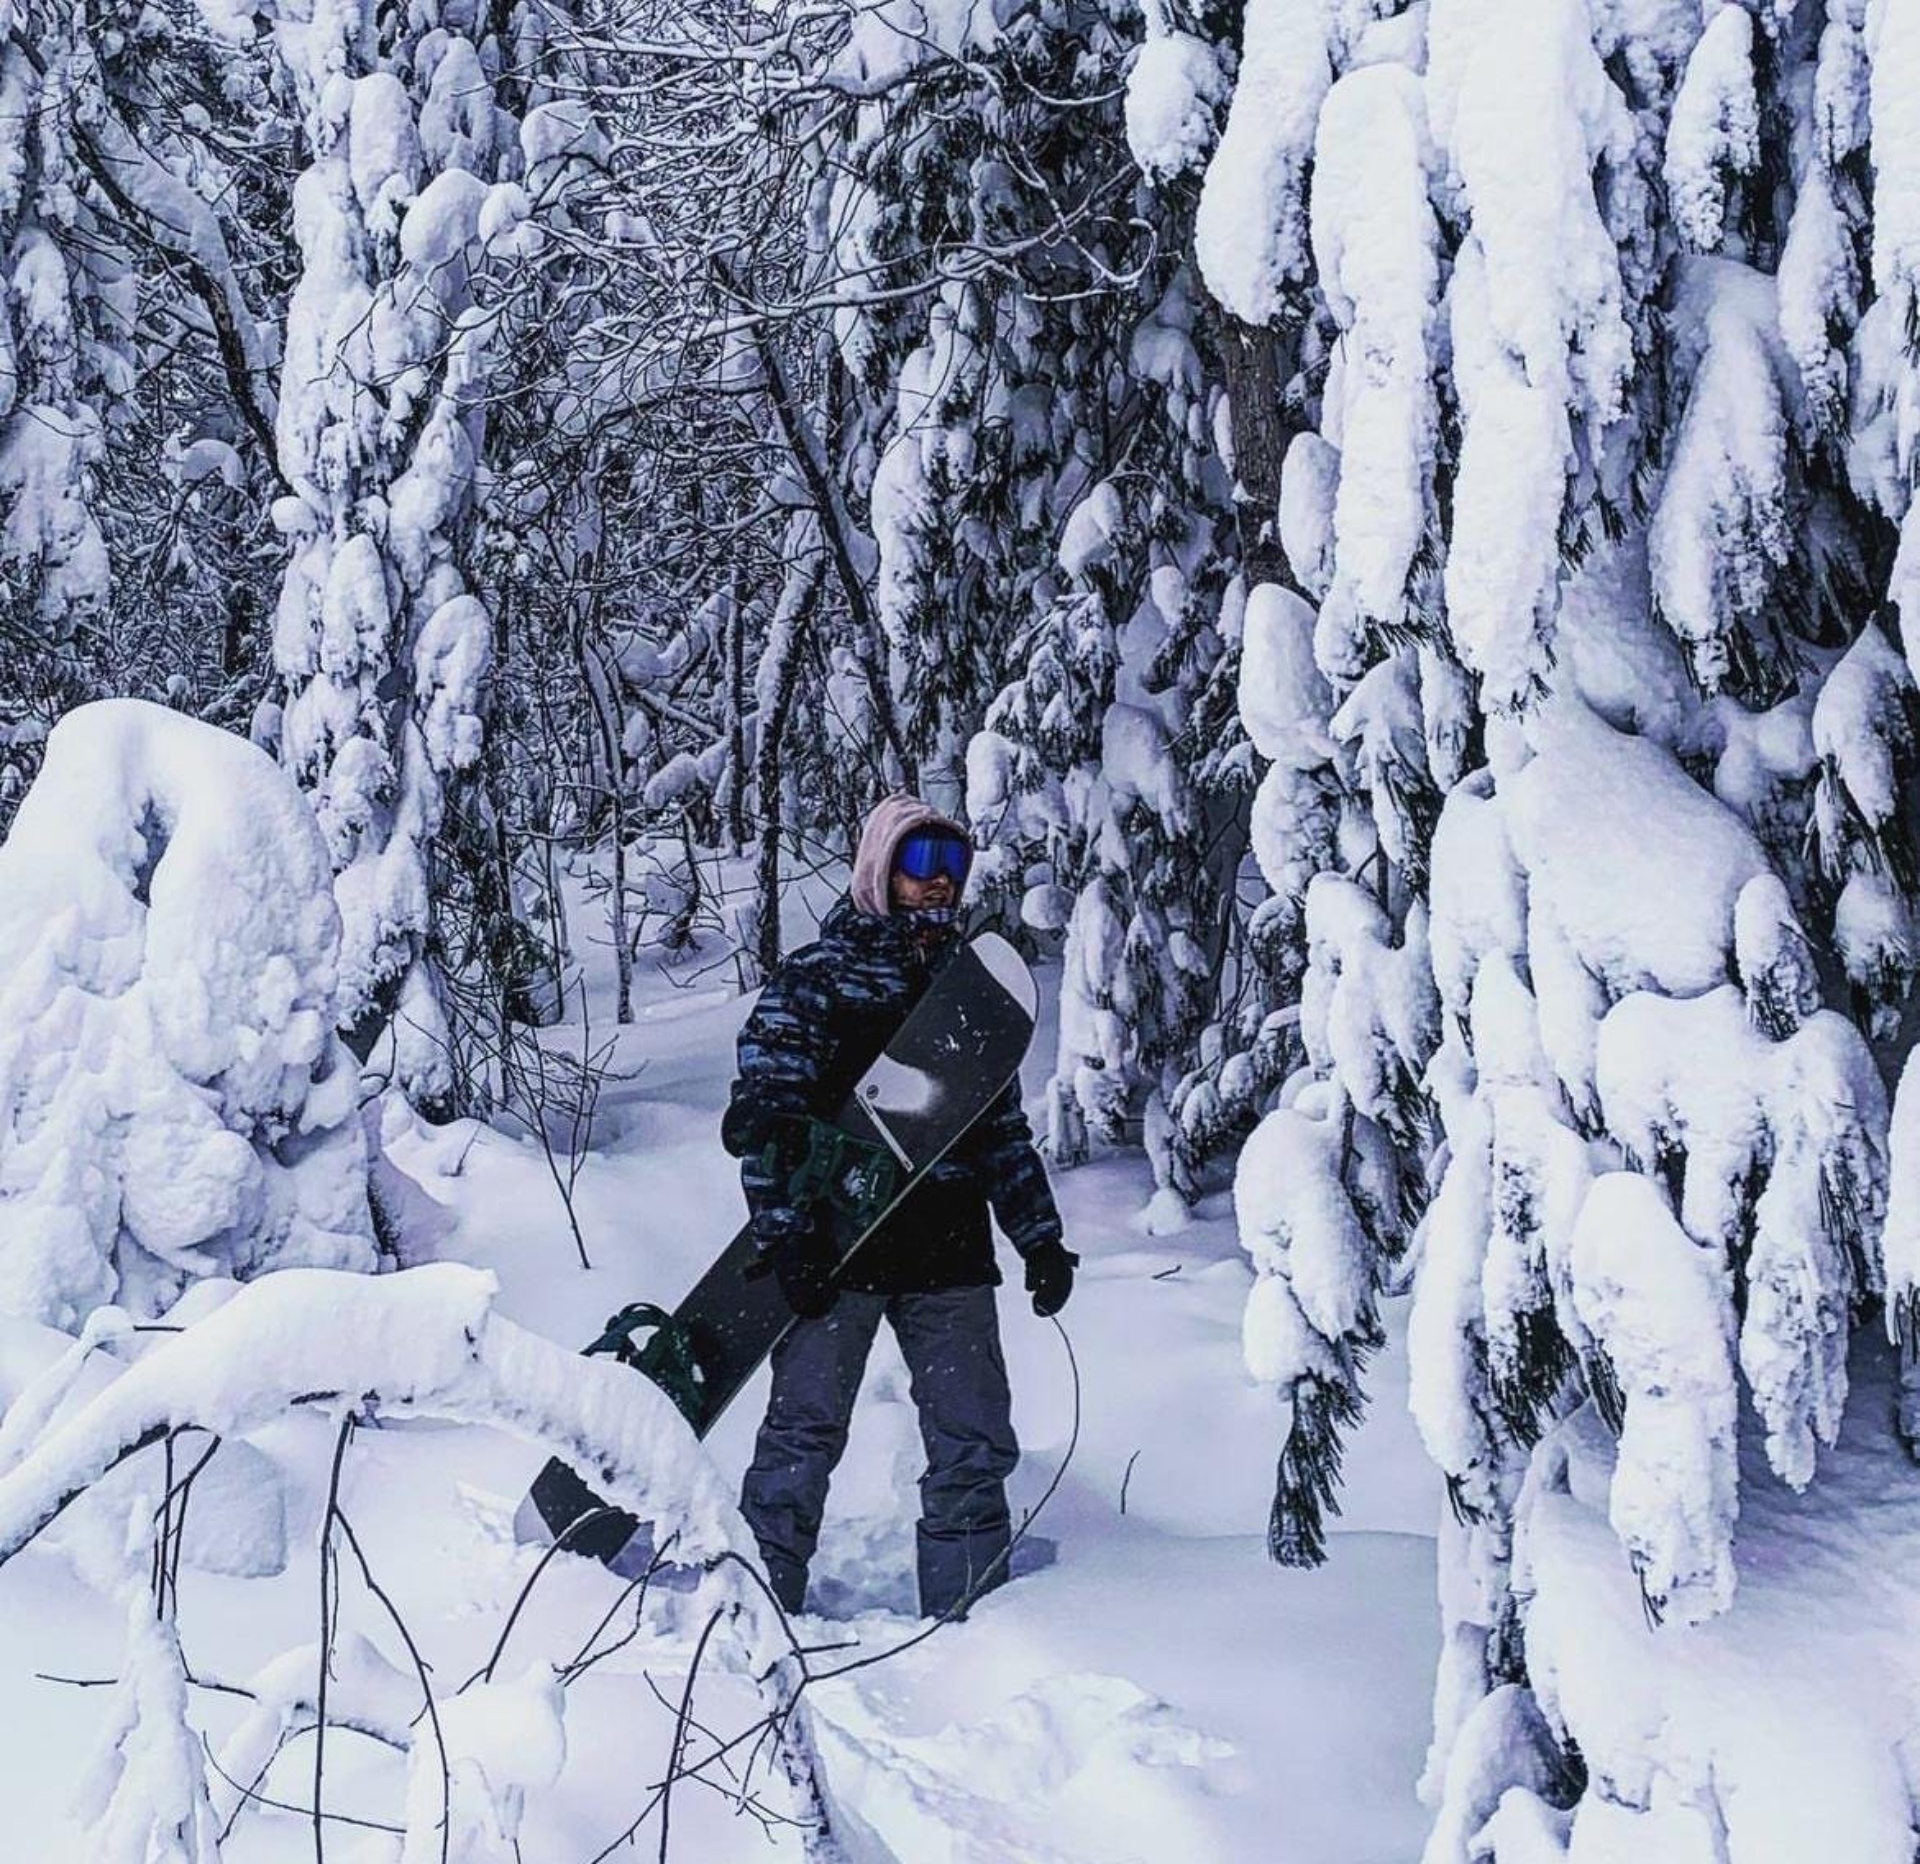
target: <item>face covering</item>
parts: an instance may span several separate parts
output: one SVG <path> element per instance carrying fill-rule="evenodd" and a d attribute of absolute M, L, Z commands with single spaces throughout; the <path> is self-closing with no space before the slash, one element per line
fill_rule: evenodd
<path fill-rule="evenodd" d="M 903 920 L 917 931 L 924 933 L 943 933 L 953 928 L 959 920 L 959 908 L 954 906 L 911 909 L 897 908 L 894 916 Z"/>

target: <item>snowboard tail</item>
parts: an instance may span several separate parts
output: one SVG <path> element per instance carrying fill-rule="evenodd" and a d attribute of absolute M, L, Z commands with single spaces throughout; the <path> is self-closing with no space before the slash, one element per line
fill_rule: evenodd
<path fill-rule="evenodd" d="M 790 1143 L 787 1164 L 795 1194 L 827 1215 L 841 1271 L 921 1179 L 960 1141 L 1017 1074 L 1033 1031 L 1036 991 L 1028 969 L 1005 940 L 989 932 L 968 943 L 941 971 L 831 1121 L 813 1120 Z M 636 1302 L 615 1315 L 586 1353 L 612 1355 L 654 1380 L 703 1439 L 792 1324 L 793 1315 L 756 1247 L 750 1225 L 741 1229 L 673 1312 Z M 559 1540 L 633 1578 L 648 1570 L 654 1540 L 644 1524 L 604 1502 L 563 1462 L 555 1458 L 540 1472 L 515 1521 L 520 1539 Z"/>

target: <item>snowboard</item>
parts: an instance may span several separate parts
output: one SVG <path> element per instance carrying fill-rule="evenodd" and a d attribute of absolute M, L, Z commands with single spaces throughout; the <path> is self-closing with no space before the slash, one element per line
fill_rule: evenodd
<path fill-rule="evenodd" d="M 1015 1077 L 1032 1036 L 1037 992 L 1026 966 L 1006 939 L 987 932 L 974 938 L 946 962 L 831 1120 L 812 1120 L 788 1139 L 780 1161 L 796 1198 L 827 1212 L 841 1270 L 929 1170 L 954 1147 Z M 639 1302 L 614 1315 L 586 1353 L 611 1355 L 653 1379 L 678 1407 L 697 1436 L 704 1438 L 794 1321 L 774 1276 L 763 1272 L 750 1225 L 742 1228 L 672 1313 Z M 645 1525 L 603 1501 L 565 1462 L 553 1458 L 537 1477 L 515 1520 L 520 1540 L 557 1541 L 637 1579 L 652 1563 L 654 1543 Z"/>

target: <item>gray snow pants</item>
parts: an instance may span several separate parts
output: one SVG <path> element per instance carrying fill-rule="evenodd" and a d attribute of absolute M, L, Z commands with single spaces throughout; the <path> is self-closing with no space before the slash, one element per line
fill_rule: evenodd
<path fill-rule="evenodd" d="M 772 1353 L 772 1393 L 740 1500 L 776 1596 L 789 1611 L 800 1610 L 832 1474 L 846 1445 L 849 1422 L 869 1351 L 883 1313 L 891 1324 L 908 1370 L 926 1455 L 917 1538 L 919 1600 L 923 1615 L 953 1612 L 977 1584 L 984 1590 L 1003 1579 L 1010 1526 L 1005 1484 L 1018 1458 L 993 1288 L 985 1286 L 889 1295 L 843 1290 L 826 1317 L 796 1322 Z"/>

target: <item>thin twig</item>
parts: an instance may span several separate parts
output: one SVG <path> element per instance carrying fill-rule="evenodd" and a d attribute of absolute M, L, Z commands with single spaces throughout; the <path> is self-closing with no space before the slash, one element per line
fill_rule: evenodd
<path fill-rule="evenodd" d="M 354 1429 L 354 1416 L 350 1409 L 343 1414 L 334 1450 L 319 1545 L 320 1631 L 316 1693 L 316 1720 L 312 1817 L 316 1864 L 325 1864 L 325 1816 L 323 1812 L 324 1767 L 328 1687 L 337 1602 L 337 1581 L 332 1544 L 332 1529 L 338 1514 L 338 1500 L 345 1454 Z"/>
<path fill-rule="evenodd" d="M 486 1663 L 463 1682 L 455 1693 L 462 1694 L 477 1681 L 491 1682 L 512 1631 L 535 1586 L 556 1556 L 588 1527 L 622 1511 L 608 1504 L 583 1511 L 565 1526 L 543 1553 L 517 1595 Z M 601 1629 L 636 1583 L 642 1587 L 661 1562 L 658 1555 L 638 1581 L 630 1582 L 602 1621 Z M 563 1681 L 575 1665 L 569 1665 L 561 1673 Z"/>
<path fill-rule="evenodd" d="M 390 1823 L 333 1812 L 325 1812 L 273 1798 L 234 1779 L 219 1763 L 203 1730 L 200 1739 L 208 1766 L 227 1785 L 246 1800 L 269 1809 L 318 1818 L 350 1826 L 404 1836 L 404 1828 Z"/>
<path fill-rule="evenodd" d="M 430 1678 L 430 1669 L 392 1599 L 376 1579 L 356 1534 L 336 1501 L 332 1512 L 358 1563 L 365 1585 L 386 1611 L 411 1658 L 423 1693 L 426 1714 L 436 1743 L 443 1787 L 443 1813 L 441 1825 L 441 1861 L 446 1864 L 450 1854 L 451 1824 L 451 1766 Z"/>
<path fill-rule="evenodd" d="M 698 1640 L 689 1667 L 675 1724 L 673 1741 L 669 1751 L 669 1768 L 659 1795 L 660 1827 L 658 1864 L 667 1864 L 670 1829 L 672 1787 L 676 1781 L 688 1736 L 697 1677 L 708 1645 L 714 1631 L 730 1612 L 731 1607 L 721 1606 L 711 1615 Z"/>
<path fill-rule="evenodd" d="M 222 1438 L 210 1432 L 208 1445 L 191 1467 L 178 1481 L 171 1480 L 172 1445 L 181 1433 L 177 1431 L 168 1438 L 167 1453 L 169 1485 L 153 1516 L 160 1529 L 156 1539 L 156 1561 L 159 1568 L 160 1589 L 155 1602 L 163 1617 L 169 1610 L 178 1613 L 179 1571 L 185 1544 L 187 1508 L 195 1481 L 221 1447 Z"/>
<path fill-rule="evenodd" d="M 678 1537 L 676 1533 L 657 1549 L 646 1570 L 628 1581 L 570 1662 L 559 1671 L 562 1684 L 570 1682 L 595 1664 L 614 1654 L 630 1642 L 637 1633 L 647 1587 L 655 1575 L 668 1563 L 667 1554 Z M 621 1638 L 603 1650 L 594 1651 L 593 1646 L 628 1599 L 635 1594 L 635 1625 Z"/>
<path fill-rule="evenodd" d="M 117 1677 L 74 1677 L 56 1673 L 34 1672 L 34 1680 L 83 1689 L 118 1687 L 123 1679 Z M 184 1679 L 189 1686 L 250 1701 L 258 1701 L 257 1692 L 242 1686 L 200 1678 L 187 1672 Z"/>

